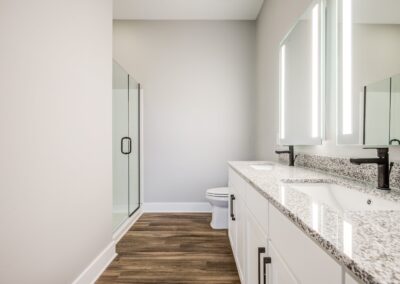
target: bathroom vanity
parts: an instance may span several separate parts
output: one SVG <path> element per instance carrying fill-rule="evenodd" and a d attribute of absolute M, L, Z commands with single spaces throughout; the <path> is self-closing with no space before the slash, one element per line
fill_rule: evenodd
<path fill-rule="evenodd" d="M 380 191 L 369 185 L 303 168 L 285 166 L 278 163 L 264 162 L 229 162 L 229 175 L 230 198 L 229 207 L 229 237 L 242 284 L 281 284 L 304 283 L 308 284 L 319 283 L 329 284 L 380 283 L 400 283 L 400 273 L 400 193 L 396 190 L 386 192 Z"/>

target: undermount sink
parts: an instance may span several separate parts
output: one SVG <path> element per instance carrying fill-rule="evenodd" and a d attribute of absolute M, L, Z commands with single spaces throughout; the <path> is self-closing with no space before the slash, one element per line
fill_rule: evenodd
<path fill-rule="evenodd" d="M 361 211 L 384 210 L 400 210 L 400 203 L 390 201 L 352 189 L 340 185 L 322 182 L 323 183 L 316 183 L 299 182 L 295 183 L 283 183 L 283 188 L 290 190 L 296 190 L 310 196 L 315 203 L 322 203 L 333 209 L 340 211 Z"/>
<path fill-rule="evenodd" d="M 265 163 L 261 164 L 256 164 L 250 165 L 251 168 L 256 170 L 269 171 L 273 169 L 274 168 L 274 164 L 272 163 Z"/>

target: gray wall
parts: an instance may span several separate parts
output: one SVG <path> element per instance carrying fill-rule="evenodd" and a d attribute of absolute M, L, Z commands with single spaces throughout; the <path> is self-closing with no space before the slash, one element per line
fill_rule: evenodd
<path fill-rule="evenodd" d="M 112 4 L 110 0 L 74 0 L 62 1 L 40 0 L 2 0 L 0 6 L 0 133 L 0 222 L 1 226 L 0 243 L 0 283 L 71 283 L 111 241 L 112 170 L 111 157 L 111 108 Z"/>
<path fill-rule="evenodd" d="M 210 187 L 227 185 L 227 160 L 252 160 L 255 155 L 254 133 L 255 67 L 255 21 L 114 21 L 114 58 L 144 86 L 144 155 L 145 161 L 144 174 L 144 202 L 205 202 L 205 190 Z"/>

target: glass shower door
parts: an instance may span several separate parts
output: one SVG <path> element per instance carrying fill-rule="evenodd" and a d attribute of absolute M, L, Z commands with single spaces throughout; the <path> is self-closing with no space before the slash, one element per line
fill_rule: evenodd
<path fill-rule="evenodd" d="M 119 64 L 114 61 L 113 64 L 113 157 L 113 229 L 114 231 L 130 216 L 139 209 L 140 205 L 140 84 L 133 79 Z"/>
<path fill-rule="evenodd" d="M 140 184 L 140 117 L 140 84 L 136 81 L 129 75 L 129 135 L 131 139 L 132 144 L 132 148 L 129 157 L 129 217 L 139 208 L 140 204 L 140 190 L 139 192 Z"/>
<path fill-rule="evenodd" d="M 119 65 L 115 62 L 113 62 L 113 92 L 112 99 L 113 125 L 113 147 L 113 206 L 112 219 L 113 231 L 128 218 L 129 206 L 128 202 L 129 172 L 129 156 L 123 153 L 128 153 L 129 149 L 129 140 L 125 138 L 129 136 L 129 112 L 128 103 L 129 99 L 128 82 L 129 77 L 127 72 Z"/>

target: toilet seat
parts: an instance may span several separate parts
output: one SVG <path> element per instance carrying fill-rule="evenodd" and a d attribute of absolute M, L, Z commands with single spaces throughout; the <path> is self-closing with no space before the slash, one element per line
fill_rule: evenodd
<path fill-rule="evenodd" d="M 221 187 L 219 188 L 212 188 L 207 190 L 206 195 L 212 197 L 228 197 L 229 193 L 229 188 L 225 187 Z"/>

